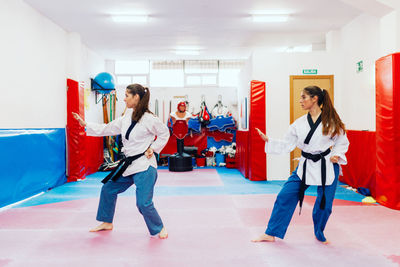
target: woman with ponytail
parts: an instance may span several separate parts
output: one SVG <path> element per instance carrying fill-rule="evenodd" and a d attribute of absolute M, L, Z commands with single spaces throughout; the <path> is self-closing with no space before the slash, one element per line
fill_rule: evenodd
<path fill-rule="evenodd" d="M 345 131 L 345 127 L 332 104 L 331 100 L 327 91 L 316 86 L 308 86 L 302 90 L 300 101 L 301 107 L 309 113 L 299 118 L 291 125 L 283 140 L 273 139 L 268 137 L 258 129 L 260 137 L 266 142 L 265 147 L 266 154 L 277 154 L 288 153 L 298 147 L 302 150 L 301 157 L 298 166 L 286 182 L 278 195 L 265 233 L 252 242 L 274 242 L 276 237 L 283 239 L 298 202 L 301 210 L 305 191 L 310 185 L 317 185 L 317 196 L 312 215 L 314 226 L 314 233 L 317 240 L 324 243 L 328 243 L 324 235 L 324 230 L 331 212 L 339 174 L 339 164 L 343 165 L 347 164 L 346 154 L 349 144 Z"/>
<path fill-rule="evenodd" d="M 113 229 L 113 220 L 117 197 L 118 194 L 127 190 L 132 184 L 136 184 L 136 204 L 139 211 L 143 216 L 149 231 L 152 236 L 158 235 L 162 239 L 167 238 L 168 234 L 158 213 L 154 206 L 152 199 L 155 183 L 157 179 L 157 164 L 154 152 L 159 154 L 169 139 L 169 130 L 159 119 L 149 111 L 149 104 L 150 94 L 149 89 L 138 84 L 132 84 L 127 87 L 124 100 L 126 104 L 127 109 L 123 116 L 116 119 L 107 124 L 86 123 L 78 114 L 73 113 L 74 117 L 78 120 L 81 125 L 86 127 L 87 135 L 94 136 L 112 136 L 122 134 L 122 139 L 123 147 L 122 151 L 126 157 L 120 161 L 117 167 L 102 181 L 104 184 L 101 191 L 100 200 L 96 219 L 102 223 L 89 231 L 94 232 Z"/>

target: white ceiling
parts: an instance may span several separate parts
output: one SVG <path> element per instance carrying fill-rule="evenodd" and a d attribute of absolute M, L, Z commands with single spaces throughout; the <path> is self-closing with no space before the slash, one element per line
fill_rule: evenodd
<path fill-rule="evenodd" d="M 106 59 L 148 59 L 199 58 L 219 59 L 228 58 L 241 58 L 249 56 L 253 47 L 263 47 L 276 51 L 292 46 L 316 44 L 323 44 L 325 40 L 325 35 L 328 31 L 338 29 L 345 25 L 360 14 L 365 13 L 379 17 L 391 11 L 385 2 L 391 0 L 195 0 L 51 0 L 23 0 L 45 16 L 69 32 L 76 32 L 80 34 L 83 43 Z M 260 10 L 281 11 L 291 14 L 289 21 L 282 23 L 258 23 L 252 22 L 250 14 Z M 130 14 L 144 13 L 150 15 L 147 23 L 120 24 L 111 21 L 110 14 Z M 178 56 L 173 53 L 178 46 L 193 46 L 201 48 L 199 56 Z"/>

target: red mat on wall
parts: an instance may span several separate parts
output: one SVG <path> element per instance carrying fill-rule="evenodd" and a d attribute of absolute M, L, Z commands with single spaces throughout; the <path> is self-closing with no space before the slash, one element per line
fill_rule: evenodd
<path fill-rule="evenodd" d="M 376 200 L 380 203 L 391 208 L 400 210 L 400 52 L 383 57 L 376 61 L 376 146 L 377 150 L 376 173 Z"/>
<path fill-rule="evenodd" d="M 249 179 L 255 181 L 266 180 L 266 164 L 265 143 L 260 137 L 258 133 L 255 128 L 259 129 L 265 133 L 266 131 L 266 100 L 265 96 L 266 92 L 265 86 L 265 82 L 257 81 L 251 81 L 250 96 L 249 130 L 248 149 Z"/>
<path fill-rule="evenodd" d="M 247 154 L 248 148 L 248 131 L 237 131 L 236 134 L 236 144 L 237 142 L 236 151 L 236 156 L 235 154 L 236 159 L 236 163 L 237 169 L 241 172 L 244 177 L 248 178 L 248 152 Z"/>
<path fill-rule="evenodd" d="M 340 181 L 345 183 L 355 188 L 363 187 L 364 188 L 368 188 L 371 192 L 372 196 L 375 196 L 375 177 L 376 159 L 376 155 L 375 132 L 348 130 L 347 134 L 350 144 L 348 152 L 345 154 L 348 160 L 348 164 L 342 166 L 343 176 L 340 176 Z"/>
<path fill-rule="evenodd" d="M 85 160 L 86 162 L 85 140 L 86 136 L 85 129 L 73 117 L 72 112 L 79 114 L 84 120 L 84 88 L 76 81 L 67 78 L 67 124 L 66 128 L 67 138 L 67 182 L 80 180 L 85 178 L 86 173 Z"/>
<path fill-rule="evenodd" d="M 84 127 L 80 126 L 78 122 L 72 117 L 72 112 L 78 113 L 84 119 L 84 89 L 83 85 L 71 79 L 67 79 L 67 124 L 66 128 L 67 136 L 67 165 L 68 171 L 67 178 L 67 182 L 80 180 L 85 178 L 85 176 L 97 172 L 99 167 L 103 162 L 103 137 L 93 137 L 87 136 Z"/>
<path fill-rule="evenodd" d="M 97 172 L 98 169 L 103 162 L 104 161 L 103 154 L 103 137 L 100 137 L 86 136 L 85 140 L 86 150 L 86 175 L 88 175 Z"/>

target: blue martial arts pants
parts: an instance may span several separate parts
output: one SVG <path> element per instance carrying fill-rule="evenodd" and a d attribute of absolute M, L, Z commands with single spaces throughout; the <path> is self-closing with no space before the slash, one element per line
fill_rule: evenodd
<path fill-rule="evenodd" d="M 109 180 L 106 184 L 104 184 L 101 190 L 99 205 L 96 220 L 103 222 L 112 223 L 114 215 L 117 198 L 117 195 L 127 190 L 132 184 L 136 184 L 136 204 L 139 211 L 143 216 L 150 233 L 152 235 L 158 234 L 163 229 L 163 223 L 157 211 L 154 206 L 152 201 L 154 188 L 157 178 L 157 170 L 151 166 L 145 171 L 141 172 L 126 177 L 122 176 L 116 181 Z"/>
<path fill-rule="evenodd" d="M 295 209 L 299 200 L 299 193 L 301 182 L 301 180 L 296 173 L 297 169 L 296 169 L 289 178 L 279 193 L 275 202 L 271 216 L 265 233 L 271 236 L 274 236 L 283 239 L 285 235 Z M 324 210 L 319 209 L 322 196 L 322 186 L 318 186 L 317 191 L 317 196 L 313 211 L 314 232 L 317 239 L 322 242 L 327 241 L 323 233 L 324 230 L 329 217 L 332 211 L 332 205 L 336 190 L 339 173 L 339 165 L 334 163 L 335 179 L 331 185 L 325 187 L 326 206 Z"/>

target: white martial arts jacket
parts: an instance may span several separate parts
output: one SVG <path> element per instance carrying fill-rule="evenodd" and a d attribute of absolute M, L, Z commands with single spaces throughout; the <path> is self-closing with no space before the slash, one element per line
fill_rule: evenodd
<path fill-rule="evenodd" d="M 311 128 L 308 122 L 306 114 L 295 121 L 290 127 L 283 140 L 269 138 L 269 141 L 265 145 L 265 152 L 268 154 L 279 154 L 288 153 L 295 149 L 296 146 L 303 151 L 312 154 L 319 154 L 331 148 L 331 153 L 325 156 L 326 162 L 326 185 L 331 185 L 333 182 L 335 177 L 333 164 L 330 160 L 330 157 L 335 156 L 339 156 L 339 164 L 343 165 L 347 164 L 347 160 L 345 154 L 348 150 L 349 142 L 345 134 L 337 135 L 333 138 L 329 135 L 322 135 L 322 123 L 319 124 L 312 137 L 308 145 L 304 143 L 304 142 Z M 307 161 L 306 178 L 306 185 L 321 185 L 321 160 L 314 162 L 312 160 L 308 160 L 301 156 L 296 174 L 301 178 L 303 173 L 303 164 L 306 159 Z"/>
<path fill-rule="evenodd" d="M 133 109 L 128 109 L 123 116 L 116 119 L 107 124 L 87 123 L 86 130 L 88 136 L 112 136 L 121 134 L 123 146 L 122 151 L 127 157 L 136 155 L 145 152 L 150 146 L 155 153 L 160 153 L 168 141 L 169 137 L 170 137 L 169 130 L 166 125 L 161 122 L 159 118 L 152 114 L 147 112 L 143 114 L 142 118 L 136 124 L 130 133 L 127 141 L 125 136 L 127 131 L 131 124 Z M 150 165 L 157 169 L 157 163 L 154 154 L 149 160 L 145 155 L 132 162 L 132 164 L 127 168 L 123 174 L 123 176 L 127 176 L 147 170 Z"/>

